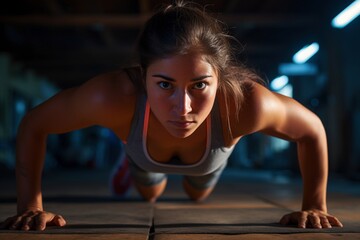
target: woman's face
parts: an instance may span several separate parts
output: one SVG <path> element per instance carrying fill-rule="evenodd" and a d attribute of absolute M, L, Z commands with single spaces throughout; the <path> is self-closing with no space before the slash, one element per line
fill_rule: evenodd
<path fill-rule="evenodd" d="M 158 60 L 149 65 L 146 75 L 146 87 L 148 99 L 152 113 L 171 135 L 180 138 L 185 138 L 189 136 L 202 124 L 209 114 L 213 106 L 216 95 L 218 84 L 218 78 L 216 73 L 212 66 L 207 62 L 201 54 L 189 54 L 185 55 L 178 55 Z"/>

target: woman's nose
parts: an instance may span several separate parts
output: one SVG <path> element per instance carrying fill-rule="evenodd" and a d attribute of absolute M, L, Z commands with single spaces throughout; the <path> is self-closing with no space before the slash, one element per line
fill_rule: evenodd
<path fill-rule="evenodd" d="M 188 93 L 187 91 L 178 91 L 176 95 L 177 95 L 176 98 L 175 109 L 176 113 L 180 116 L 184 116 L 192 111 L 191 102 L 191 98 Z"/>

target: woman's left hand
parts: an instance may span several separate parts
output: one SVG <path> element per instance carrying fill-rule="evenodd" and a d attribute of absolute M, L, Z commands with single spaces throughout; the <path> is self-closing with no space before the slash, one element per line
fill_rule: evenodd
<path fill-rule="evenodd" d="M 283 216 L 280 221 L 280 224 L 286 225 L 291 224 L 297 224 L 298 229 L 299 228 L 304 228 L 308 227 L 313 228 L 330 228 L 334 226 L 335 227 L 343 227 L 342 223 L 335 217 L 323 211 L 317 210 L 306 210 L 304 211 L 293 212 Z"/>

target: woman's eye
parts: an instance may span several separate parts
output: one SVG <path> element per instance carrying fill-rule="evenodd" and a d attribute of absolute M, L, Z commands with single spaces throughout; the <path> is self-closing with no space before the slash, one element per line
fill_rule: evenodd
<path fill-rule="evenodd" d="M 166 89 L 171 89 L 172 87 L 170 83 L 168 82 L 159 82 L 158 84 L 161 88 Z"/>
<path fill-rule="evenodd" d="M 195 89 L 199 89 L 200 90 L 205 88 L 206 87 L 206 83 L 202 82 L 198 82 L 200 83 L 196 83 L 194 86 Z"/>

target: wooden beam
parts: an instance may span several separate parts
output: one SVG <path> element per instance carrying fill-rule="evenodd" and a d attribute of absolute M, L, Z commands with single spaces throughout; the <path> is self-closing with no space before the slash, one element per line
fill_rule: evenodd
<path fill-rule="evenodd" d="M 59 2 L 58 0 L 41 0 L 39 4 L 40 4 L 46 7 L 47 10 L 53 15 L 58 15 L 58 16 L 64 13 L 64 9 L 63 8 Z"/>
<path fill-rule="evenodd" d="M 140 13 L 144 15 L 145 14 L 149 14 L 151 10 L 150 8 L 150 4 L 149 0 L 138 0 L 139 7 L 140 9 Z"/>

